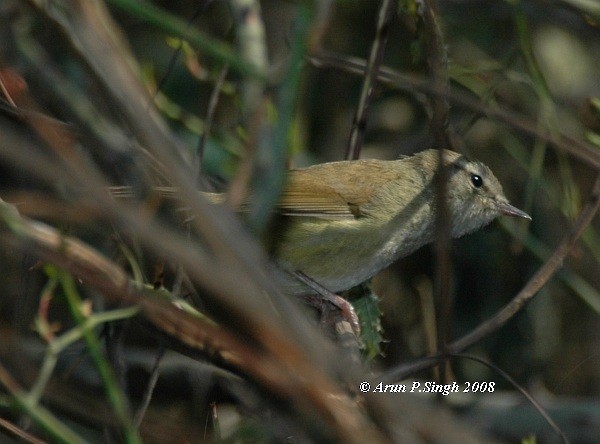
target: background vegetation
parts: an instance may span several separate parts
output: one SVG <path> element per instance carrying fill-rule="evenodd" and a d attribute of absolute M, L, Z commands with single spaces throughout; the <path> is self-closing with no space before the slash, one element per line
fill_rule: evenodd
<path fill-rule="evenodd" d="M 597 208 L 600 201 L 600 9 L 596 2 L 582 0 L 398 1 L 266 1 L 3 0 L 0 4 L 0 198 L 13 205 L 1 204 L 0 341 L 0 433 L 27 441 L 263 441 L 289 439 L 300 441 L 511 442 L 527 439 L 539 442 L 595 442 L 600 425 L 600 241 Z M 358 363 L 354 347 L 332 336 L 303 305 L 281 294 L 269 279 L 266 256 L 256 239 L 268 236 L 267 222 L 288 168 L 353 157 L 390 159 L 439 146 L 467 153 L 491 166 L 512 203 L 533 215 L 531 223 L 503 219 L 454 243 L 440 254 L 428 246 L 384 271 L 353 300 L 364 323 L 363 353 Z M 403 394 L 359 393 L 358 383 L 365 382 L 464 381 L 495 382 L 494 393 L 461 393 L 443 397 Z M 194 189 L 226 190 L 234 203 L 251 188 L 254 196 L 250 215 L 243 223 L 228 209 L 209 205 Z M 131 186 L 130 200 L 114 199 L 106 192 L 108 186 Z M 179 202 L 157 196 L 155 186 L 178 186 Z M 525 397 L 534 397 L 550 419 L 545 419 Z M 440 328 L 446 331 L 444 343 L 438 342 Z M 455 356 L 465 352 L 479 360 Z"/>

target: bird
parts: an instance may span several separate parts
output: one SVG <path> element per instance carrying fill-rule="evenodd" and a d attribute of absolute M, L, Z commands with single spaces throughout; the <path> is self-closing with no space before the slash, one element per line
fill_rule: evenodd
<path fill-rule="evenodd" d="M 275 210 L 288 221 L 276 240 L 275 260 L 279 267 L 293 273 L 279 274 L 280 283 L 288 293 L 301 294 L 307 291 L 306 284 L 298 280 L 293 271 L 299 271 L 333 293 L 339 293 L 366 281 L 395 261 L 412 253 L 435 239 L 437 205 L 435 180 L 440 158 L 438 149 L 430 149 L 396 160 L 358 160 L 331 162 L 289 171 L 285 188 Z M 457 238 L 483 227 L 499 216 L 504 215 L 532 220 L 528 214 L 510 204 L 498 180 L 487 165 L 450 150 L 443 150 L 443 160 L 447 178 L 446 197 L 451 237 Z"/>
<path fill-rule="evenodd" d="M 279 229 L 273 231 L 271 240 L 274 276 L 286 293 L 298 295 L 314 292 L 314 288 L 297 275 L 301 274 L 332 293 L 342 292 L 366 281 L 397 260 L 412 253 L 435 239 L 438 206 L 435 181 L 440 159 L 439 149 L 428 149 L 409 156 L 404 156 L 396 160 L 382 160 L 368 159 L 329 162 L 287 171 L 285 187 L 273 211 L 282 222 Z M 442 155 L 446 176 L 446 204 L 451 237 L 457 238 L 477 230 L 502 215 L 532 220 L 529 215 L 509 203 L 498 180 L 488 166 L 454 151 L 443 150 Z M 227 198 L 225 194 L 202 192 L 213 203 L 223 204 Z M 177 189 L 161 187 L 161 194 L 171 197 L 177 196 Z M 243 213 L 249 210 L 248 202 L 237 208 Z M 112 191 L 118 195 L 126 195 L 121 186 Z"/>

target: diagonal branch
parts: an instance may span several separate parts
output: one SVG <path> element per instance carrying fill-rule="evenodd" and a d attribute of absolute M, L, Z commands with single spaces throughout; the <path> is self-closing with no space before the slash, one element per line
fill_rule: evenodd
<path fill-rule="evenodd" d="M 375 84 L 378 77 L 378 73 L 383 57 L 389 29 L 389 24 L 394 8 L 395 2 L 388 0 L 384 0 L 380 7 L 377 26 L 376 36 L 373 42 L 367 65 L 365 68 L 365 78 L 361 92 L 359 103 L 354 119 L 349 142 L 345 156 L 346 160 L 355 160 L 359 158 L 366 128 L 367 118 L 374 91 Z"/>
<path fill-rule="evenodd" d="M 490 319 L 460 339 L 452 343 L 450 347 L 452 353 L 457 353 L 474 344 L 484 337 L 498 330 L 526 305 L 535 295 L 552 277 L 561 266 L 564 260 L 573 249 L 583 232 L 593 219 L 600 206 L 600 174 L 599 174 L 586 204 L 569 233 L 565 236 L 552 255 L 527 283 L 511 302 Z"/>
<path fill-rule="evenodd" d="M 563 134 L 551 134 L 539 130 L 537 124 L 527 117 L 500 107 L 493 107 L 484 103 L 480 100 L 462 92 L 450 89 L 441 90 L 429 79 L 409 74 L 402 73 L 385 66 L 382 66 L 379 72 L 378 80 L 387 83 L 396 88 L 413 92 L 415 91 L 447 97 L 453 104 L 484 115 L 491 119 L 499 121 L 528 135 L 538 138 L 554 147 L 566 152 L 588 165 L 600 170 L 600 153 L 596 147 L 589 143 Z M 331 52 L 322 51 L 310 57 L 310 62 L 319 67 L 329 67 L 342 70 L 360 76 L 364 75 L 366 63 L 364 59 L 346 56 Z"/>
<path fill-rule="evenodd" d="M 569 232 L 562 240 L 550 257 L 526 284 L 520 292 L 503 308 L 492 317 L 464 336 L 448 345 L 446 349 L 449 354 L 457 354 L 475 344 L 485 337 L 497 331 L 516 315 L 523 308 L 552 277 L 560 267 L 567 256 L 574 248 L 580 236 L 595 216 L 600 206 L 600 173 L 593 187 L 587 203 Z M 412 362 L 399 366 L 384 374 L 385 380 L 400 380 L 405 378 L 409 375 L 437 364 L 441 356 L 437 354 L 420 358 Z"/>
<path fill-rule="evenodd" d="M 206 319 L 188 313 L 156 295 L 138 290 L 131 284 L 125 271 L 101 254 L 78 239 L 64 235 L 53 227 L 22 217 L 14 207 L 0 200 L 0 230 L 4 232 L 0 240 L 25 248 L 29 247 L 40 257 L 61 266 L 101 292 L 107 301 L 120 302 L 138 305 L 143 315 L 152 325 L 214 361 L 248 376 L 266 393 L 293 406 L 302 417 L 311 422 L 317 421 L 329 428 L 339 440 L 344 442 L 385 441 L 383 435 L 360 411 L 354 401 L 297 347 L 289 347 L 283 355 L 274 354 L 263 344 L 252 341 Z M 277 342 L 276 338 L 272 336 L 271 341 Z"/>

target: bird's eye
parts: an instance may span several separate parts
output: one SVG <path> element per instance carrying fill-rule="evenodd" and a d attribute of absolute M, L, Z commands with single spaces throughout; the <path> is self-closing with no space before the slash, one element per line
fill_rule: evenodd
<path fill-rule="evenodd" d="M 481 177 L 481 176 L 475 174 L 471 174 L 471 181 L 472 183 L 475 188 L 479 188 L 483 185 L 483 181 Z"/>

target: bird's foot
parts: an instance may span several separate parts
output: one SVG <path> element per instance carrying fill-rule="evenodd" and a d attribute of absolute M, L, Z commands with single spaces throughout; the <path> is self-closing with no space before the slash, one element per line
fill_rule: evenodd
<path fill-rule="evenodd" d="M 360 326 L 358 317 L 352 304 L 345 299 L 327 289 L 300 271 L 297 271 L 293 274 L 300 280 L 315 291 L 316 294 L 307 295 L 306 298 L 310 305 L 320 310 L 322 323 L 333 325 L 337 336 L 344 342 L 343 339 L 348 334 L 353 335 L 355 343 L 360 336 Z M 333 305 L 336 310 L 331 310 Z"/>

